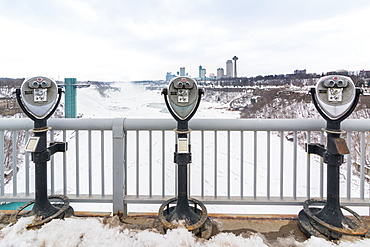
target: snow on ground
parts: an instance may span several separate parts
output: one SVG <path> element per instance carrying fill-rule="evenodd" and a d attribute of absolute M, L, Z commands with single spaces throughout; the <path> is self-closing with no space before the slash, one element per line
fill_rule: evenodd
<path fill-rule="evenodd" d="M 370 245 L 370 239 L 348 242 L 343 241 L 336 244 L 319 238 L 313 237 L 302 243 L 298 242 L 291 237 L 283 238 L 279 239 L 273 244 L 267 242 L 262 235 L 252 233 L 245 237 L 241 236 L 237 236 L 231 233 L 221 233 L 208 240 L 199 239 L 194 236 L 184 228 L 170 230 L 164 235 L 157 233 L 151 229 L 147 230 L 141 230 L 129 229 L 114 216 L 106 225 L 101 218 L 67 218 L 63 220 L 54 220 L 37 230 L 26 230 L 26 226 L 32 222 L 33 217 L 26 218 L 22 218 L 14 225 L 3 228 L 0 232 L 0 246 L 5 247 L 39 247 L 46 246 L 61 247 L 108 246 L 113 247 L 117 246 L 144 247 L 163 247 L 172 246 L 191 247 L 246 246 L 251 247 L 256 246 L 295 246 L 299 247 L 308 246 L 314 246 L 327 247 L 331 246 L 348 247 L 354 246 L 363 247 Z"/>

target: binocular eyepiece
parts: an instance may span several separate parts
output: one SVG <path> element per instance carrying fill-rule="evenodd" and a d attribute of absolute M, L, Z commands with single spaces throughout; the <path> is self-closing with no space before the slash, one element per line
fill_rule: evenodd
<path fill-rule="evenodd" d="M 334 87 L 343 88 L 347 87 L 350 82 L 349 81 L 347 78 L 340 78 L 336 76 L 329 78 L 323 81 L 324 86 L 329 88 L 330 87 Z"/>

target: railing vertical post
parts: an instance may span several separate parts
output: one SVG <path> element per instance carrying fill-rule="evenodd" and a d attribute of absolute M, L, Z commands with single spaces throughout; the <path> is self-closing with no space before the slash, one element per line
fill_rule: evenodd
<path fill-rule="evenodd" d="M 92 177 L 93 177 L 92 174 L 93 173 L 92 168 L 92 131 L 90 130 L 88 130 L 88 185 L 89 197 L 91 197 L 93 192 L 92 191 L 93 184 Z"/>
<path fill-rule="evenodd" d="M 294 147 L 293 154 L 293 199 L 296 200 L 297 198 L 297 147 L 298 143 L 297 136 L 297 131 L 294 131 L 294 138 L 293 143 Z"/>
<path fill-rule="evenodd" d="M 230 152 L 230 131 L 227 131 L 227 198 L 230 199 L 231 193 L 231 174 L 231 169 Z"/>
<path fill-rule="evenodd" d="M 214 197 L 216 200 L 217 196 L 217 178 L 218 173 L 217 162 L 217 154 L 218 150 L 217 139 L 217 131 L 214 131 Z"/>
<path fill-rule="evenodd" d="M 79 149 L 80 145 L 79 138 L 79 130 L 76 130 L 75 133 L 75 152 L 76 150 L 75 155 L 76 179 L 76 197 L 79 197 L 80 195 L 80 175 L 79 170 L 80 172 L 79 163 L 79 159 L 80 161 L 79 154 Z"/>
<path fill-rule="evenodd" d="M 205 166 L 204 159 L 205 161 L 204 156 L 205 156 L 204 153 L 205 150 L 204 145 L 204 130 L 202 130 L 201 133 L 201 197 L 203 200 L 204 196 L 204 185 L 205 181 L 204 170 L 204 164 Z"/>
<path fill-rule="evenodd" d="M 188 164 L 187 175 L 187 185 L 188 197 L 191 197 L 191 188 L 190 190 L 191 186 L 191 167 L 193 166 L 189 165 Z M 192 133 L 191 131 L 188 135 L 188 138 L 190 144 L 191 142 L 191 137 Z"/>
<path fill-rule="evenodd" d="M 153 181 L 152 176 L 153 178 L 152 170 L 153 166 L 152 157 L 152 144 L 153 146 L 152 139 L 152 130 L 149 130 L 149 197 L 152 198 L 152 193 Z"/>
<path fill-rule="evenodd" d="M 67 153 L 65 152 L 62 153 L 63 161 L 63 195 L 67 195 L 68 194 L 67 173 Z M 63 142 L 66 143 L 67 141 L 66 137 L 67 135 L 67 131 L 65 130 L 63 130 Z"/>
<path fill-rule="evenodd" d="M 324 195 L 324 166 L 323 159 L 324 158 L 320 157 L 320 198 L 323 199 Z M 324 133 L 322 130 L 320 133 L 320 144 L 324 144 Z"/>
<path fill-rule="evenodd" d="M 4 180 L 5 176 L 4 171 L 5 173 L 4 161 L 5 157 L 4 152 L 5 152 L 4 147 L 4 130 L 1 130 L 0 133 L 0 176 L 0 195 L 3 196 L 4 196 L 5 192 L 4 186 L 5 184 Z"/>
<path fill-rule="evenodd" d="M 310 192 L 311 186 L 311 164 L 310 153 L 307 152 L 307 162 L 306 160 L 307 168 L 307 172 L 306 177 L 307 181 L 306 182 L 307 196 L 308 200 L 311 196 Z M 307 143 L 311 143 L 311 131 L 307 131 Z"/>
<path fill-rule="evenodd" d="M 352 158 L 351 154 L 352 150 L 352 140 L 351 136 L 352 132 L 350 131 L 348 131 L 347 134 L 347 145 L 349 150 L 350 150 L 349 154 L 347 154 L 347 176 L 346 181 L 347 187 L 347 191 L 346 196 L 347 194 L 347 200 L 350 200 L 351 198 L 351 184 L 352 162 Z"/>
<path fill-rule="evenodd" d="M 257 131 L 252 132 L 254 133 L 253 137 L 254 143 L 254 148 L 253 163 L 254 161 L 253 170 L 253 198 L 256 199 L 257 199 Z"/>
<path fill-rule="evenodd" d="M 280 199 L 283 199 L 284 197 L 284 162 L 284 131 L 280 131 Z"/>
<path fill-rule="evenodd" d="M 122 214 L 122 213 L 126 215 L 128 213 L 124 209 L 124 201 L 123 203 L 124 195 L 124 189 L 125 191 L 124 184 L 125 184 L 124 180 L 125 176 L 124 163 L 124 135 L 125 137 L 124 128 L 124 123 L 125 119 L 118 118 L 113 120 L 112 132 L 113 138 L 113 170 L 113 214 Z"/>
<path fill-rule="evenodd" d="M 105 197 L 105 147 L 104 143 L 105 141 L 105 137 L 104 130 L 101 130 L 101 193 L 102 197 Z"/>
<path fill-rule="evenodd" d="M 124 198 L 127 194 L 127 187 L 128 189 L 127 180 L 127 169 L 128 171 L 127 164 L 127 146 L 128 140 L 127 135 L 127 131 L 128 130 L 124 129 L 123 146 L 124 144 L 123 165 L 123 169 L 124 173 L 123 178 L 124 179 L 123 184 L 123 196 Z M 124 216 L 127 216 L 127 203 L 123 202 L 123 208 Z M 125 129 L 125 126 L 124 127 Z"/>
<path fill-rule="evenodd" d="M 266 184 L 267 188 L 266 195 L 267 193 L 267 199 L 270 200 L 270 192 L 271 182 L 270 184 L 271 176 L 271 153 L 271 135 L 270 131 L 267 131 L 267 149 L 266 147 L 267 153 L 267 186 Z"/>
<path fill-rule="evenodd" d="M 55 169 L 54 154 L 50 159 L 50 185 L 51 195 L 54 195 L 55 193 Z M 49 133 L 50 142 L 54 142 L 54 130 L 51 129 Z M 28 140 L 28 139 L 29 138 L 25 139 Z"/>
<path fill-rule="evenodd" d="M 244 193 L 244 174 L 244 133 L 245 132 L 241 131 L 240 136 L 240 198 L 243 199 Z"/>
<path fill-rule="evenodd" d="M 17 134 L 16 130 L 13 130 L 12 133 L 12 153 L 13 171 L 12 173 L 13 177 L 13 196 L 15 196 L 18 194 L 17 183 L 17 144 Z"/>
<path fill-rule="evenodd" d="M 164 198 L 166 193 L 165 189 L 166 179 L 166 166 L 165 161 L 166 159 L 165 154 L 166 156 L 165 149 L 165 130 L 162 130 L 162 198 Z"/>
<path fill-rule="evenodd" d="M 28 196 L 30 195 L 30 161 L 29 156 L 30 158 L 30 153 L 26 152 L 24 157 L 25 161 L 25 195 Z M 27 143 L 27 141 L 29 138 L 29 131 L 25 131 L 25 140 Z M 2 159 L 2 163 L 3 165 L 3 161 Z M 4 195 L 3 193 L 0 195 Z M 26 146 L 26 142 L 25 144 Z M 4 192 L 3 190 L 2 192 Z"/>
<path fill-rule="evenodd" d="M 360 199 L 363 200 L 365 199 L 365 157 L 366 153 L 365 148 L 365 132 L 363 131 L 361 132 L 360 133 L 360 152 L 361 156 L 360 161 Z"/>
<path fill-rule="evenodd" d="M 140 134 L 139 130 L 136 130 L 136 198 L 138 198 L 140 193 L 139 190 L 140 182 L 139 184 L 140 176 L 140 151 L 139 153 L 140 147 L 140 137 L 139 139 Z"/>

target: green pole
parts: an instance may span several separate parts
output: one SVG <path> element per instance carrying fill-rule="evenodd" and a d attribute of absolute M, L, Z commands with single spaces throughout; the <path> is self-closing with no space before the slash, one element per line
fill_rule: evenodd
<path fill-rule="evenodd" d="M 65 78 L 65 118 L 75 118 L 77 117 L 76 106 L 76 78 Z"/>

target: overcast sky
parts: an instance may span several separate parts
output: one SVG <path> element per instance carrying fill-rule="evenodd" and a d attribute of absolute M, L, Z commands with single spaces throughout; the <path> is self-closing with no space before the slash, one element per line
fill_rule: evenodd
<path fill-rule="evenodd" d="M 370 1 L 366 0 L 217 0 L 31 0 L 0 0 L 0 77 L 27 77 L 40 75 L 62 80 L 66 77 L 75 77 L 79 80 L 92 80 L 115 81 L 165 79 L 166 72 L 176 73 L 180 67 L 185 67 L 190 76 L 197 77 L 199 64 L 206 68 L 207 74 L 216 72 L 217 68 L 225 67 L 226 61 L 236 55 L 238 59 L 238 76 L 250 76 L 293 73 L 294 69 L 305 69 L 311 73 L 320 73 L 339 69 L 354 70 L 370 70 Z"/>

